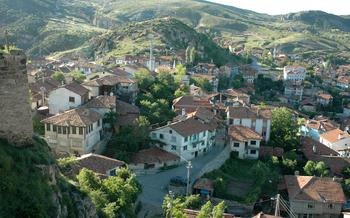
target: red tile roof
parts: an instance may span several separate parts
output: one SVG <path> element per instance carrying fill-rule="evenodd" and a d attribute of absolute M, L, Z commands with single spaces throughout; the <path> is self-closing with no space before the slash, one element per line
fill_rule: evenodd
<path fill-rule="evenodd" d="M 83 86 L 75 82 L 72 82 L 72 83 L 65 85 L 64 88 L 65 88 L 81 96 L 87 95 L 86 94 L 90 91 L 87 89 Z"/>
<path fill-rule="evenodd" d="M 289 199 L 292 200 L 310 201 L 334 203 L 344 203 L 346 200 L 341 184 L 335 181 L 331 178 L 325 177 L 322 178 L 310 176 L 301 176 L 287 175 L 283 177 L 287 188 Z"/>
<path fill-rule="evenodd" d="M 265 119 L 271 119 L 272 115 L 272 113 L 270 109 L 262 109 L 258 107 L 252 107 L 250 108 L 246 106 L 232 106 L 227 108 L 227 111 L 229 111 L 229 118 L 243 118 L 258 119 L 256 118 Z"/>
<path fill-rule="evenodd" d="M 215 190 L 214 189 L 214 183 L 211 179 L 205 178 L 201 178 L 197 180 L 193 186 L 194 189 L 203 189 L 211 191 Z"/>
<path fill-rule="evenodd" d="M 230 126 L 228 132 L 228 136 L 229 134 L 230 138 L 236 141 L 244 142 L 250 140 L 262 140 L 262 138 L 258 133 L 251 129 L 247 127 L 241 126 Z"/>
<path fill-rule="evenodd" d="M 151 148 L 142 150 L 135 154 L 131 156 L 131 163 L 136 164 L 141 164 L 146 163 L 150 164 L 155 163 L 161 163 L 169 161 L 180 161 L 180 157 L 176 155 L 156 147 Z"/>
<path fill-rule="evenodd" d="M 69 110 L 61 114 L 58 114 L 43 120 L 42 122 L 60 126 L 67 126 L 84 127 L 88 126 L 93 123 L 97 122 L 99 120 L 103 118 L 100 114 L 93 110 L 84 108 L 77 108 L 79 109 L 75 109 Z"/>
<path fill-rule="evenodd" d="M 339 129 L 333 129 L 335 130 L 331 130 L 320 135 L 320 137 L 326 140 L 331 143 L 337 142 L 345 138 L 349 138 L 350 136 L 350 134 L 345 131 L 343 131 Z"/>
<path fill-rule="evenodd" d="M 190 136 L 194 134 L 195 134 L 209 130 L 210 131 L 215 130 L 218 126 L 217 122 L 213 120 L 207 123 L 201 121 L 194 117 L 190 117 L 190 118 L 176 122 L 170 124 L 166 126 L 172 129 L 184 137 Z M 165 127 L 160 127 L 163 128 Z"/>
<path fill-rule="evenodd" d="M 91 170 L 98 174 L 102 175 L 106 175 L 109 170 L 126 166 L 125 162 L 111 158 L 101 155 L 90 153 L 91 154 L 82 155 L 81 157 L 77 158 L 77 162 L 78 163 L 73 166 L 73 174 L 75 175 L 79 174 L 80 170 L 84 168 L 86 168 Z"/>

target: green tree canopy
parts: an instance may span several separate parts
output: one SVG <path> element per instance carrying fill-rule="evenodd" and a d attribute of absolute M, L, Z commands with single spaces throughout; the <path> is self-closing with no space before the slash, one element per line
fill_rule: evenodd
<path fill-rule="evenodd" d="M 212 212 L 213 206 L 211 202 L 209 200 L 207 203 L 202 206 L 200 211 L 199 212 L 197 216 L 197 218 L 209 218 Z"/>
<path fill-rule="evenodd" d="M 53 79 L 61 83 L 65 83 L 65 77 L 63 73 L 61 72 L 56 72 L 51 76 L 52 78 Z"/>
<path fill-rule="evenodd" d="M 224 217 L 224 213 L 226 208 L 225 202 L 223 201 L 221 202 L 213 208 L 213 218 L 222 218 Z"/>
<path fill-rule="evenodd" d="M 153 78 L 149 71 L 146 69 L 140 69 L 139 71 L 135 72 L 134 76 L 137 81 L 139 89 L 144 90 L 146 90 L 152 83 L 153 82 Z"/>
<path fill-rule="evenodd" d="M 197 86 L 208 92 L 210 92 L 214 89 L 213 88 L 211 84 L 208 79 L 204 78 L 197 77 L 193 77 L 192 79 L 191 77 L 191 83 L 193 83 Z"/>
<path fill-rule="evenodd" d="M 124 168 L 118 170 L 116 176 L 111 176 L 106 179 L 100 179 L 95 173 L 90 170 L 83 168 L 77 176 L 77 179 L 79 184 L 79 188 L 87 194 L 92 200 L 98 211 L 99 216 L 102 217 L 112 218 L 117 217 L 135 217 L 133 206 L 141 190 L 141 186 L 137 181 L 135 175 L 131 173 L 128 169 Z"/>
<path fill-rule="evenodd" d="M 321 160 L 320 162 L 308 161 L 304 167 L 304 170 L 307 175 L 312 176 L 327 176 L 329 173 L 325 164 Z"/>
<path fill-rule="evenodd" d="M 78 83 L 82 83 L 86 80 L 86 76 L 80 71 L 79 70 L 76 70 L 72 71 L 68 74 L 73 77 L 74 81 L 76 81 Z"/>
<path fill-rule="evenodd" d="M 292 113 L 286 108 L 277 108 L 272 111 L 272 118 L 271 135 L 270 144 L 275 147 L 282 147 L 286 149 L 286 150 L 290 150 L 296 147 L 298 143 L 298 135 L 299 127 L 297 121 L 294 117 Z"/>

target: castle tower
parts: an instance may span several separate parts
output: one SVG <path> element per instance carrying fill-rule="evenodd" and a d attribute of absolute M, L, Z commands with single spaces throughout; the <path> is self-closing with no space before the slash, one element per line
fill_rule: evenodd
<path fill-rule="evenodd" d="M 24 146 L 31 143 L 33 131 L 31 110 L 29 100 L 29 89 L 26 66 L 26 56 L 23 51 L 15 50 L 5 51 L 0 49 L 0 138 L 5 138 L 17 146 Z"/>

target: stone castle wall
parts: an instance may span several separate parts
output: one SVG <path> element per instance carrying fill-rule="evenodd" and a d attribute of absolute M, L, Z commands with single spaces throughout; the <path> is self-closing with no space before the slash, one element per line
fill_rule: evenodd
<path fill-rule="evenodd" d="M 17 50 L 13 50 L 8 53 L 0 53 L 0 137 L 8 139 L 9 141 L 17 146 L 23 146 L 31 143 L 33 131 L 31 109 L 29 99 L 29 90 L 26 66 L 26 55 L 21 51 Z"/>

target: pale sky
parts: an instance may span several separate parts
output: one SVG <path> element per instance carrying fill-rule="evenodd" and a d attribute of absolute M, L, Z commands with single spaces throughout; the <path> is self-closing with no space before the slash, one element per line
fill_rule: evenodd
<path fill-rule="evenodd" d="M 261 13 L 265 13 L 273 15 L 283 14 L 308 10 L 321 10 L 330 13 L 338 15 L 350 15 L 350 0 L 209 0 L 209 1 L 232 6 L 244 9 L 255 11 Z"/>

